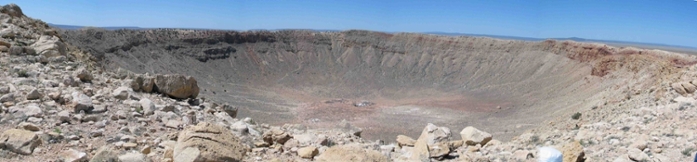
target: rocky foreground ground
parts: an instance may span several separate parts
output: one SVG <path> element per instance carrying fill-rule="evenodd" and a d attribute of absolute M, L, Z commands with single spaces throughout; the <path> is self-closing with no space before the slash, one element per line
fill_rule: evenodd
<path fill-rule="evenodd" d="M 95 162 L 110 161 L 136 162 L 143 161 L 408 161 L 535 161 L 538 147 L 547 146 L 554 147 L 563 152 L 565 161 L 690 161 L 697 149 L 694 131 L 697 127 L 697 101 L 694 96 L 697 65 L 676 60 L 682 67 L 656 68 L 660 70 L 672 70 L 669 77 L 653 86 L 638 88 L 640 77 L 617 85 L 606 91 L 616 91 L 624 95 L 604 97 L 602 104 L 570 116 L 560 116 L 507 142 L 499 141 L 491 134 L 473 127 L 455 130 L 431 124 L 424 125 L 423 132 L 417 137 L 398 135 L 391 141 L 368 141 L 361 138 L 362 129 L 343 121 L 333 129 L 316 130 L 297 124 L 273 126 L 249 118 L 237 119 L 237 107 L 223 103 L 215 103 L 198 96 L 200 90 L 196 78 L 174 74 L 139 74 L 121 69 L 101 69 L 88 54 L 64 42 L 46 23 L 26 17 L 18 6 L 11 4 L 0 8 L 2 28 L 0 32 L 0 101 L 2 105 L 0 123 L 0 161 L 91 161 Z M 666 74 L 662 72 L 644 72 L 639 69 L 638 74 Z M 622 77 L 609 72 L 608 77 Z M 664 76 L 646 76 L 655 78 Z"/>

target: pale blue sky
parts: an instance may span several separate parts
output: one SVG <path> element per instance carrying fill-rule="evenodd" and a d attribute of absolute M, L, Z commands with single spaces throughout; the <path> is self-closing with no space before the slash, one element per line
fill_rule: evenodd
<path fill-rule="evenodd" d="M 358 29 L 393 32 L 449 32 L 547 38 L 574 37 L 668 44 L 697 47 L 697 2 L 690 0 L 574 0 L 547 1 L 539 0 L 507 0 L 503 1 L 487 0 L 393 1 L 359 0 L 340 1 L 328 0 L 304 0 L 300 1 L 280 0 L 229 1 L 153 0 L 129 0 L 109 1 L 87 0 L 76 1 L 38 0 L 6 2 L 19 4 L 28 16 L 56 24 L 91 26 L 127 26 L 181 28 L 203 28 L 245 30 L 252 29 L 330 29 L 335 30 Z"/>

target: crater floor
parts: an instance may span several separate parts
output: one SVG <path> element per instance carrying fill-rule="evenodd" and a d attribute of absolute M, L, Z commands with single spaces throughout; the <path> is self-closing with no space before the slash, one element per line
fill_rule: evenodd
<path fill-rule="evenodd" d="M 225 102 L 241 107 L 240 116 L 249 116 L 269 124 L 301 123 L 310 127 L 331 127 L 344 120 L 364 129 L 363 138 L 392 140 L 399 134 L 416 137 L 428 122 L 452 128 L 456 132 L 467 126 L 474 126 L 491 133 L 499 139 L 507 140 L 549 119 L 588 109 L 605 102 L 597 99 L 624 93 L 606 90 L 630 77 L 607 76 L 616 72 L 637 72 L 650 68 L 672 67 L 695 63 L 688 61 L 666 61 L 668 65 L 645 63 L 649 60 L 670 58 L 655 56 L 643 50 L 610 47 L 598 44 L 554 41 L 531 42 L 474 37 L 453 37 L 417 34 L 390 34 L 365 31 L 319 32 L 293 30 L 269 32 L 265 31 L 248 32 L 168 29 L 136 30 L 119 30 L 83 29 L 61 31 L 62 39 L 87 51 L 107 69 L 122 68 L 141 73 L 179 73 L 196 77 L 202 89 L 201 96 L 220 102 Z M 354 106 L 363 101 L 373 103 L 366 106 Z M 636 86 L 653 86 L 649 81 Z"/>

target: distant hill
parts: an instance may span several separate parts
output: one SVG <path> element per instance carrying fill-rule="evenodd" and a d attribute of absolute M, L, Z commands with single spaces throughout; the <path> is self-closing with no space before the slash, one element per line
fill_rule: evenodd
<path fill-rule="evenodd" d="M 642 48 L 653 48 L 658 49 L 675 51 L 677 49 L 690 50 L 691 53 L 697 52 L 697 47 L 684 46 L 653 43 L 635 42 L 627 41 L 606 40 L 588 39 L 576 37 L 562 38 L 537 38 L 527 37 L 505 36 L 496 35 L 476 34 L 458 33 L 436 32 L 427 32 L 424 34 L 430 34 L 452 36 L 466 36 L 485 37 L 489 37 L 503 39 L 523 40 L 528 41 L 542 41 L 547 39 L 562 40 L 569 40 L 579 42 L 590 42 L 601 43 L 610 45 L 623 47 L 628 46 L 632 46 Z M 686 52 L 681 50 L 676 51 L 682 52 Z"/>
<path fill-rule="evenodd" d="M 531 41 L 542 41 L 547 39 L 562 40 L 569 40 L 579 42 L 593 42 L 606 44 L 616 46 L 623 47 L 630 46 L 642 48 L 657 49 L 679 52 L 697 54 L 697 47 L 681 46 L 675 45 L 671 45 L 655 43 L 633 42 L 626 41 L 606 40 L 587 39 L 583 38 L 576 37 L 562 38 L 536 38 L 528 37 L 506 36 L 497 35 L 477 34 L 459 33 L 437 32 L 424 32 L 424 34 L 429 34 L 451 36 L 465 36 L 484 37 L 488 37 L 502 39 L 518 40 Z M 91 26 L 64 25 L 60 24 L 53 24 L 49 23 L 49 26 L 62 29 L 70 30 L 74 30 Z M 108 30 L 115 30 L 124 29 L 137 30 L 152 29 L 150 28 L 145 28 L 130 26 L 116 26 L 112 27 L 96 27 Z M 317 29 L 291 29 L 294 30 L 308 30 L 320 32 L 338 32 L 341 30 Z M 204 29 L 188 28 L 186 29 L 207 30 L 216 30 L 214 29 Z M 290 29 L 279 29 L 275 30 L 269 30 L 267 31 L 288 30 L 292 30 Z M 267 30 L 265 29 L 256 29 L 254 30 L 248 30 L 250 31 Z"/>
<path fill-rule="evenodd" d="M 64 29 L 69 30 L 74 30 L 82 28 L 90 27 L 92 26 L 84 26 L 68 25 L 54 24 L 48 23 L 49 26 L 56 28 Z M 141 29 L 146 29 L 148 28 L 133 27 L 125 26 L 121 27 L 115 26 L 117 27 L 97 27 L 95 28 L 100 28 L 108 30 L 128 29 L 136 30 Z"/>

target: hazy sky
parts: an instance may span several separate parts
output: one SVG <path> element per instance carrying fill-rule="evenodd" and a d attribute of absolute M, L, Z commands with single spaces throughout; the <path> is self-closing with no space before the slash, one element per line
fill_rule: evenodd
<path fill-rule="evenodd" d="M 96 1 L 23 0 L 19 2 L 11 2 L 18 4 L 28 16 L 56 24 L 95 26 L 128 26 L 151 27 L 232 29 L 236 30 L 259 29 L 333 29 L 337 30 L 360 29 L 394 32 L 451 32 L 544 38 L 567 37 L 658 43 L 697 47 L 697 3 L 693 0 L 509 0 L 488 0 L 476 1 L 472 0 L 398 1 L 354 0 L 339 1 L 331 0 L 276 0 L 272 1 L 260 0 L 244 1 L 140 0 Z"/>

